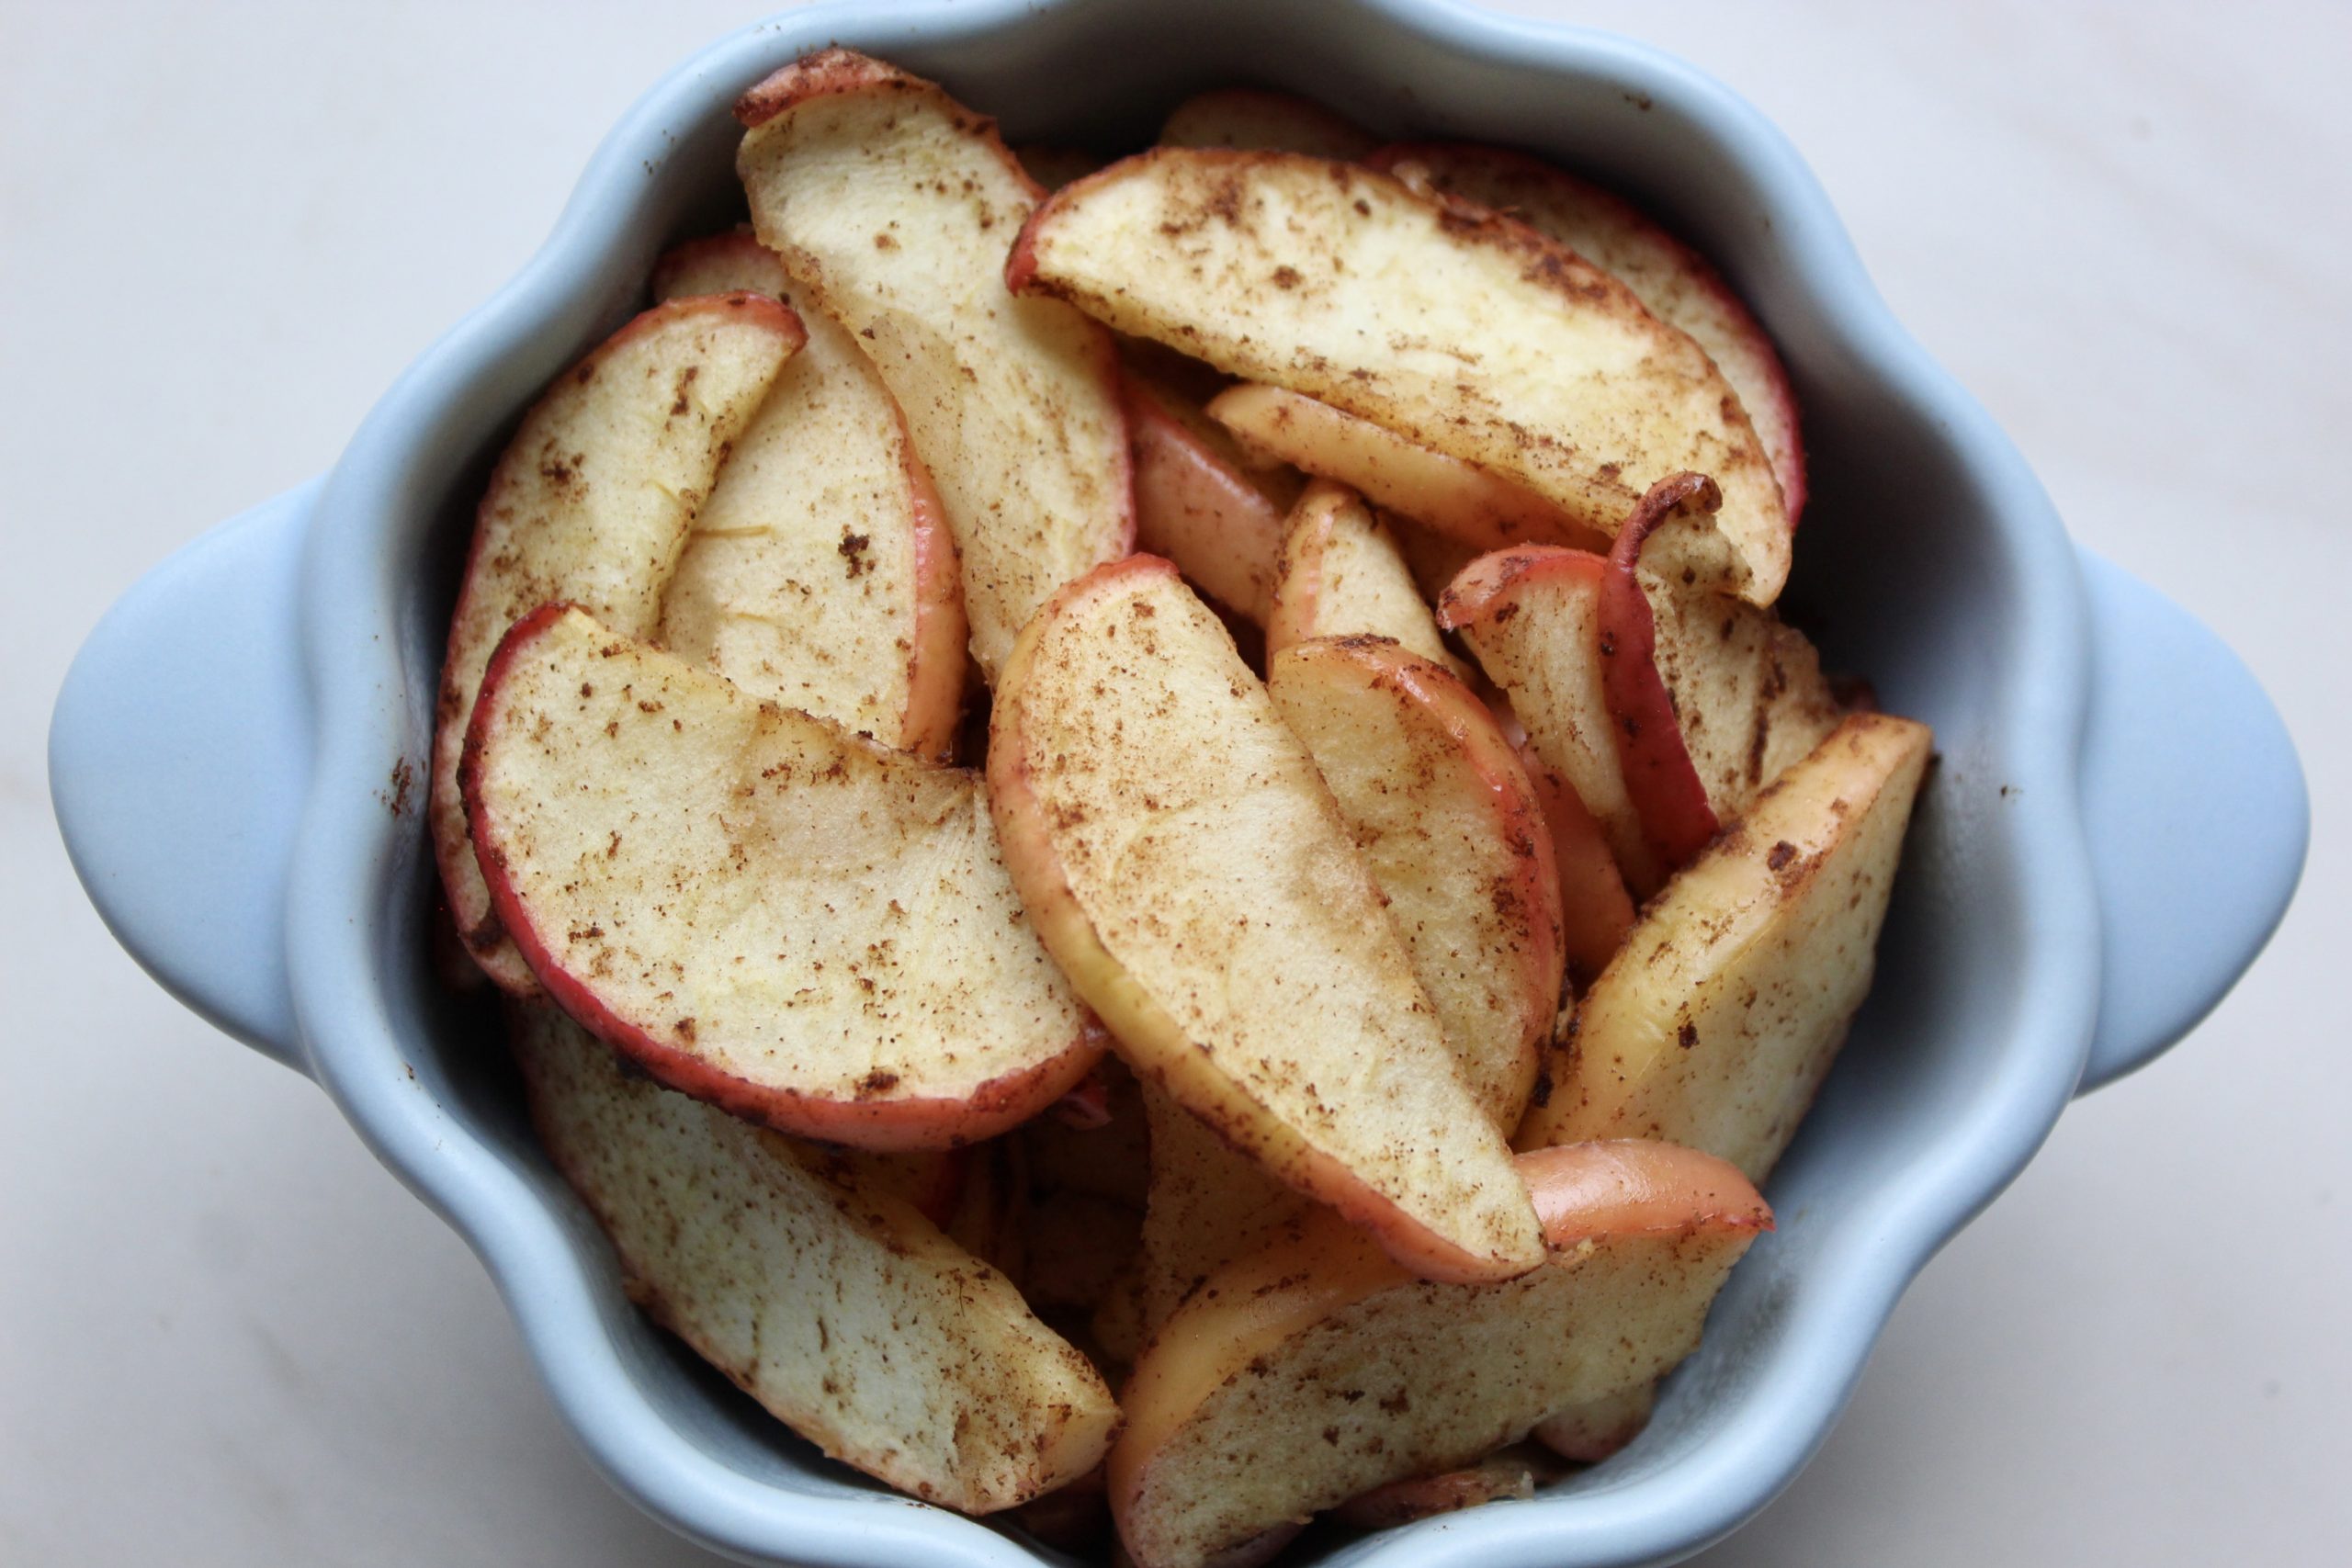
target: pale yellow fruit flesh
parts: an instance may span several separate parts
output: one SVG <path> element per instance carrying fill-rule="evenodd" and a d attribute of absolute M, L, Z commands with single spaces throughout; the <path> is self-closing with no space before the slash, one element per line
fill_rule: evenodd
<path fill-rule="evenodd" d="M 1358 636 L 1387 637 L 1417 656 L 1451 669 L 1455 665 L 1393 535 L 1352 490 L 1320 479 L 1303 490 L 1287 520 L 1267 631 L 1268 655 L 1310 639 Z"/>
<path fill-rule="evenodd" d="M 1645 884 L 1653 860 L 1625 780 L 1604 694 L 1598 643 L 1600 567 L 1596 560 L 1544 559 L 1502 589 L 1510 614 L 1483 613 L 1468 620 L 1455 619 L 1442 601 L 1441 615 L 1470 647 L 1485 673 L 1506 694 L 1535 754 L 1570 785 L 1595 819 L 1630 885 Z M 1457 582 L 1487 568 L 1476 562 Z"/>
<path fill-rule="evenodd" d="M 1794 1133 L 1870 986 L 1878 939 L 1908 821 L 1933 741 L 1926 727 L 1888 715 L 1851 716 L 1812 753 L 1792 768 L 1646 907 L 1620 953 L 1580 1001 L 1571 1032 L 1546 1061 L 1546 1086 L 1518 1136 L 1528 1148 L 1601 1137 L 1665 1139 L 1718 1155 L 1760 1182 Z"/>
<path fill-rule="evenodd" d="M 468 569 L 449 632 L 439 692 L 429 812 L 437 857 L 454 922 L 478 961 L 503 987 L 523 995 L 537 989 L 528 968 L 494 926 L 488 892 L 474 860 L 457 779 L 459 756 L 485 667 L 496 644 L 514 620 L 549 602 L 576 603 L 631 637 L 651 635 L 690 528 L 730 445 L 753 418 L 768 388 L 801 342 L 799 327 L 765 300 L 750 310 L 709 304 L 646 312 L 555 383 L 528 414 L 498 463 L 480 509 Z"/>
<path fill-rule="evenodd" d="M 1282 388 L 1247 383 L 1218 394 L 1206 411 L 1261 461 L 1278 461 L 1344 483 L 1374 503 L 1433 531 L 1480 550 L 1532 542 L 1605 547 L 1607 538 L 1527 488 L 1491 471 L 1405 439 L 1378 424 Z"/>
<path fill-rule="evenodd" d="M 1481 703 L 1446 670 L 1390 644 L 1348 639 L 1303 643 L 1271 657 L 1267 687 L 1285 722 L 1306 746 L 1346 817 L 1406 943 L 1463 1078 L 1488 1117 L 1505 1133 L 1516 1127 L 1533 1085 L 1540 1044 L 1557 1012 L 1565 964 L 1557 879 L 1540 802 L 1500 728 Z"/>
<path fill-rule="evenodd" d="M 1035 937 L 999 856 L 978 777 L 859 740 L 822 719 L 752 700 L 727 681 L 607 631 L 576 610 L 555 617 L 526 642 L 511 638 L 485 695 L 468 777 L 476 840 L 487 870 L 510 894 L 517 939 L 562 1005 L 674 1084 L 800 1133 L 876 1148 L 941 1146 L 999 1132 L 1047 1104 L 1083 1072 L 1097 1052 L 1086 1012 Z"/>
<path fill-rule="evenodd" d="M 1843 715 L 1808 639 L 1768 611 L 1713 592 L 1686 589 L 1644 570 L 1638 576 L 1654 617 L 1654 660 L 1672 703 L 1684 746 L 1719 820 L 1731 821 L 1787 768 L 1805 757 L 1836 728 Z"/>
<path fill-rule="evenodd" d="M 1707 263 L 1638 210 L 1608 192 L 1523 155 L 1463 144 L 1416 145 L 1400 150 L 1404 159 L 1391 168 L 1410 186 L 1424 178 L 1435 188 L 1511 216 L 1559 242 L 1630 288 L 1653 315 L 1689 334 L 1711 357 L 1736 393 L 1771 461 L 1784 496 L 1803 495 L 1804 457 L 1794 401 L 1777 353 L 1759 325 Z"/>
<path fill-rule="evenodd" d="M 1163 148 L 1125 160 L 1057 194 L 1026 229 L 1009 272 L 1017 288 L 1066 299 L 1119 330 L 1165 342 L 1238 377 L 1286 388 L 1382 425 L 1411 441 L 1517 479 L 1594 530 L 1612 536 L 1640 494 L 1658 479 L 1684 468 L 1712 475 L 1724 493 L 1724 524 L 1754 566 L 1748 596 L 1770 604 L 1787 575 L 1790 538 L 1777 479 L 1735 392 L 1696 343 L 1651 316 L 1628 289 L 1563 247 L 1507 219 L 1447 210 L 1382 175 L 1299 155 Z"/>
<path fill-rule="evenodd" d="M 808 335 L 804 348 L 775 380 L 758 413 L 736 441 L 697 518 L 662 601 L 657 640 L 682 658 L 722 673 L 751 694 L 828 718 L 888 746 L 942 757 L 953 739 L 966 671 L 965 634 L 956 567 L 928 475 L 915 453 L 895 401 L 854 337 L 791 286 L 778 259 L 749 235 L 726 235 L 691 246 L 657 275 L 657 296 L 672 299 L 745 288 L 779 299 L 797 311 Z"/>
<path fill-rule="evenodd" d="M 856 334 L 897 400 L 938 490 L 960 553 L 972 654 L 992 680 L 1021 627 L 1059 585 L 1127 551 L 1132 536 L 1126 444 L 1108 339 L 1097 325 L 1055 301 L 1014 299 L 1002 283 L 1001 258 L 1040 195 L 986 121 L 930 84 L 838 50 L 790 69 L 757 90 L 781 105 L 747 132 L 737 159 L 758 233 L 832 317 Z"/>
<path fill-rule="evenodd" d="M 989 794 L 1009 865 L 1038 931 L 1139 1075 L 1185 1104 L 1277 1177 L 1374 1228 L 1391 1252 L 1434 1277 L 1504 1279 L 1540 1259 L 1532 1213 L 1503 1148 L 1461 1081 L 1403 942 L 1327 788 L 1220 624 L 1164 561 L 1144 557 L 1102 569 L 1066 590 L 1023 634 L 1000 691 L 990 730 Z"/>
<path fill-rule="evenodd" d="M 1286 151 L 1335 159 L 1355 159 L 1372 151 L 1376 144 L 1370 135 L 1321 105 L 1289 94 L 1253 88 L 1223 88 L 1199 93 L 1179 104 L 1164 121 L 1159 139 L 1162 145 Z"/>
<path fill-rule="evenodd" d="M 1302 1213 L 1309 1202 L 1231 1147 L 1196 1116 L 1163 1091 L 1147 1089 L 1145 1103 L 1150 1129 L 1151 1173 L 1139 1252 L 1136 1306 L 1142 1336 L 1155 1335 L 1185 1298 L 1212 1273 L 1250 1250 L 1265 1234 Z"/>
<path fill-rule="evenodd" d="M 1111 1453 L 1108 1474 L 1122 1540 L 1140 1568 L 1204 1568 L 1229 1550 L 1389 1482 L 1469 1465 L 1524 1435 L 1551 1412 L 1650 1382 L 1693 1349 L 1715 1291 L 1768 1218 L 1751 1189 L 1716 1161 L 1718 1204 L 1689 1187 L 1661 1201 L 1654 1224 L 1629 1217 L 1555 1242 L 1544 1267 L 1504 1284 L 1469 1287 L 1408 1280 L 1360 1234 L 1328 1213 L 1306 1214 L 1202 1284 L 1137 1364 L 1123 1399 L 1128 1424 Z M 1661 1157 L 1682 1165 L 1697 1156 L 1668 1150 Z"/>
<path fill-rule="evenodd" d="M 535 1122 L 550 1156 L 614 1241 L 632 1299 L 778 1416 L 831 1455 L 916 1496 L 976 1515 L 1009 1507 L 1070 1482 L 1099 1463 L 1120 1417 L 1108 1389 L 1081 1355 L 1037 1320 L 1006 1278 L 957 1247 L 908 1202 L 888 1191 L 826 1179 L 833 1160 L 623 1070 L 611 1050 L 549 1007 L 526 1004 L 515 1007 L 511 1036 Z"/>

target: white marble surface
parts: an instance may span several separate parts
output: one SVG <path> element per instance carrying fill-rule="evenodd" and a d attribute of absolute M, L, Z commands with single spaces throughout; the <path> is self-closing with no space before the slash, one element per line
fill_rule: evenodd
<path fill-rule="evenodd" d="M 706 1563 L 608 1491 L 560 1428 L 487 1280 L 459 1242 L 376 1165 L 318 1092 L 177 1010 L 113 946 L 77 892 L 49 818 L 41 753 L 48 710 L 73 649 L 117 592 L 207 525 L 322 468 L 410 355 L 499 283 L 537 243 L 594 139 L 651 75 L 753 9 L 718 0 L 564 6 L 0 4 L 0 972 L 19 1005 L 0 1055 L 0 1562 L 30 1564 Z M 2303 897 L 2254 977 L 2171 1059 L 2072 1111 L 2030 1174 L 1929 1269 L 1903 1304 L 1845 1421 L 1795 1487 L 1709 1563 L 2340 1562 L 2352 1559 L 2347 1440 L 2351 1066 L 2335 996 L 2352 918 L 2340 806 L 2352 773 L 2342 694 L 2352 547 L 2338 455 L 2346 449 L 2352 122 L 2340 92 L 2352 16 L 2337 4 L 1892 6 L 1595 3 L 1520 6 L 1624 28 L 1687 54 L 1758 101 L 1815 162 L 1894 307 L 2024 445 L 2077 533 L 2194 608 L 2243 650 L 2287 711 L 2320 809 Z"/>

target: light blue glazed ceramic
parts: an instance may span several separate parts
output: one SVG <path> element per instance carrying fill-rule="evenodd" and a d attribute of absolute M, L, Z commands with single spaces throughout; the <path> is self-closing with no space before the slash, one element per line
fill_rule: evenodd
<path fill-rule="evenodd" d="M 1769 1188 L 1781 1228 L 1744 1261 L 1647 1433 L 1623 1455 L 1542 1495 L 1331 1547 L 1327 1562 L 1543 1568 L 1671 1561 L 1737 1528 L 1794 1475 L 1828 1431 L 1895 1299 L 1927 1258 L 2019 1172 L 2071 1097 L 2143 1065 L 2193 1026 L 2249 964 L 2285 909 L 2303 858 L 2308 807 L 2293 748 L 2259 687 L 2216 638 L 2148 588 L 2075 547 L 2018 451 L 1888 315 L 1816 183 L 1785 139 L 1721 85 L 1636 43 L 1419 0 L 1272 6 L 1259 0 L 931 1 L 821 6 L 739 32 L 670 73 L 611 133 L 546 246 L 511 284 L 425 354 L 373 412 L 333 472 L 218 528 L 157 569 L 107 615 L 68 675 L 51 736 L 54 804 L 76 867 L 112 931 L 160 982 L 216 1025 L 319 1081 L 381 1158 L 469 1239 L 496 1278 L 565 1416 L 615 1482 L 662 1519 L 747 1561 L 998 1566 L 1053 1559 L 993 1529 L 895 1496 L 818 1458 L 627 1306 L 608 1248 L 534 1146 L 495 1051 L 459 1029 L 428 976 L 423 923 L 432 873 L 420 811 L 441 635 L 485 468 L 539 388 L 638 307 L 650 260 L 667 243 L 735 217 L 730 103 L 744 87 L 808 48 L 840 39 L 937 77 L 1023 138 L 1139 143 L 1179 95 L 1206 85 L 1253 80 L 1323 98 L 1380 131 L 1525 144 L 1627 189 L 1715 257 L 1782 346 L 1804 407 L 1815 484 L 1789 597 L 1837 668 L 1869 672 L 1888 707 L 1934 723 L 1941 755 L 1913 830 L 1872 998 L 1815 1113 Z"/>

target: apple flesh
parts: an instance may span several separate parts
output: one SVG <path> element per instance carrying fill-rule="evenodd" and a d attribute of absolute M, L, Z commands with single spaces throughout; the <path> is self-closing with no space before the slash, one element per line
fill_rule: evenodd
<path fill-rule="evenodd" d="M 1792 529 L 1803 511 L 1808 487 L 1798 408 L 1786 371 L 1769 336 L 1715 269 L 1690 247 L 1626 200 L 1538 159 L 1505 149 L 1469 143 L 1414 143 L 1387 146 L 1363 157 L 1367 165 L 1396 175 L 1408 185 L 1509 215 L 1557 241 L 1630 288 L 1654 315 L 1696 340 L 1730 382 L 1771 460 Z"/>
<path fill-rule="evenodd" d="M 1598 825 L 1635 901 L 1655 891 L 1665 876 L 1645 836 L 1619 756 L 1612 719 L 1606 698 L 1599 637 L 1599 602 L 1607 563 L 1600 556 L 1556 547 L 1525 547 L 1478 558 L 1441 595 L 1436 619 L 1466 641 L 1485 673 L 1503 690 L 1535 756 L 1567 784 Z"/>
<path fill-rule="evenodd" d="M 1124 160 L 1057 193 L 1030 216 L 1006 268 L 1014 292 L 1064 299 L 1120 331 L 1164 342 L 1243 379 L 1283 387 L 1380 425 L 1403 438 L 1517 480 L 1600 534 L 1612 536 L 1640 494 L 1659 479 L 1685 468 L 1710 473 L 1724 491 L 1723 528 L 1749 563 L 1747 596 L 1762 604 L 1777 596 L 1789 567 L 1790 530 L 1770 465 L 1730 385 L 1693 341 L 1654 318 L 1628 289 L 1566 248 L 1510 220 L 1427 200 L 1385 175 L 1297 154 L 1161 148 Z"/>
<path fill-rule="evenodd" d="M 862 740 L 817 717 L 754 701 L 725 680 L 612 633 L 581 612 L 552 605 L 518 622 L 492 660 L 467 743 L 463 785 L 476 845 L 500 918 L 548 991 L 563 1009 L 669 1085 L 802 1136 L 883 1150 L 951 1146 L 995 1134 L 1041 1111 L 1084 1075 L 1101 1048 L 1099 1032 L 1036 941 L 998 856 L 978 777 Z"/>
<path fill-rule="evenodd" d="M 1713 837 L 1720 824 L 1685 744 L 1678 715 L 1655 660 L 1655 617 L 1635 570 L 1644 543 L 1659 522 L 1687 506 L 1704 506 L 1714 487 L 1704 476 L 1684 473 L 1660 481 L 1645 498 L 1616 537 L 1601 579 L 1596 610 L 1602 690 L 1622 773 L 1653 859 L 1668 872 L 1687 863 Z"/>
<path fill-rule="evenodd" d="M 910 1201 L 819 1149 L 775 1135 L 624 1069 L 612 1051 L 544 1002 L 514 1005 L 511 1041 L 541 1144 L 614 1243 L 631 1299 L 786 1424 L 831 1456 L 912 1495 L 970 1514 L 993 1513 L 1053 1491 L 1096 1468 L 1121 1417 L 1106 1385 L 1079 1352 L 1038 1320 L 1004 1276 L 959 1248 Z"/>
<path fill-rule="evenodd" d="M 1808 1107 L 1871 984 L 1877 943 L 1910 815 L 1933 741 L 1928 728 L 1890 715 L 1855 715 L 1770 788 L 1646 908 L 1618 954 L 1581 999 L 1572 1024 L 1548 1056 L 1536 1103 L 1518 1134 L 1522 1148 L 1614 1136 L 1667 1139 L 1720 1156 L 1759 1182 L 1770 1170 Z"/>
<path fill-rule="evenodd" d="M 1125 378 L 1125 409 L 1132 452 L 1138 548 L 1172 559 L 1189 580 L 1236 613 L 1262 626 L 1272 613 L 1286 514 L 1250 475 L 1227 459 L 1188 424 L 1173 405 L 1175 396 L 1132 374 Z"/>
<path fill-rule="evenodd" d="M 933 486 L 895 401 L 854 337 L 792 288 L 778 257 L 740 231 L 693 242 L 669 252 L 655 267 L 654 294 L 663 299 L 739 290 L 766 294 L 793 307 L 808 333 L 804 348 L 780 374 L 718 472 L 664 594 L 657 640 L 678 656 L 723 674 L 752 694 L 831 719 L 885 744 L 944 761 L 954 740 L 966 676 L 966 630 L 955 551 Z"/>
<path fill-rule="evenodd" d="M 1548 1252 L 1545 1266 L 1508 1283 L 1467 1287 L 1412 1280 L 1337 1215 L 1307 1214 L 1205 1282 L 1179 1311 L 1135 1368 L 1123 1402 L 1128 1421 L 1107 1462 L 1111 1504 L 1123 1542 L 1140 1568 L 1191 1568 L 1385 1483 L 1469 1465 L 1521 1437 L 1552 1412 L 1650 1381 L 1694 1349 L 1708 1306 L 1727 1272 L 1771 1217 L 1752 1186 L 1726 1163 L 1667 1144 L 1603 1142 L 1522 1156 L 1521 1172 L 1542 1218 Z"/>
<path fill-rule="evenodd" d="M 1844 707 L 1809 640 L 1774 615 L 1710 588 L 1725 581 L 1726 548 L 1708 508 L 1711 493 L 1703 483 L 1691 488 L 1684 502 L 1667 511 L 1640 547 L 1631 577 L 1650 616 L 1651 660 L 1667 694 L 1682 750 L 1718 821 L 1736 818 L 1781 772 L 1812 752 L 1844 717 Z M 1609 633 L 1611 611 L 1640 614 L 1619 578 L 1617 597 L 1603 596 L 1603 632 Z"/>
<path fill-rule="evenodd" d="M 1608 541 L 1555 503 L 1495 471 L 1408 441 L 1373 422 L 1280 387 L 1245 383 L 1224 391 L 1209 403 L 1206 411 L 1262 460 L 1280 461 L 1348 485 L 1374 502 L 1442 536 L 1482 551 L 1532 542 L 1605 548 Z"/>
<path fill-rule="evenodd" d="M 516 619 L 552 599 L 577 601 L 631 635 L 651 635 L 659 625 L 662 597 L 720 465 L 806 334 L 797 317 L 773 299 L 738 293 L 665 303 L 636 318 L 555 382 L 528 413 L 496 465 L 481 505 L 440 677 L 428 814 L 435 854 L 453 921 L 475 960 L 502 988 L 530 995 L 537 982 L 499 924 L 475 857 L 458 783 L 458 761 L 483 672 L 500 638 Z"/>
<path fill-rule="evenodd" d="M 1340 116 L 1309 100 L 1289 94 L 1253 88 L 1221 88 L 1197 94 L 1177 106 L 1163 124 L 1159 139 L 1162 145 L 1292 152 L 1337 160 L 1354 160 L 1374 150 L 1375 139 Z"/>
<path fill-rule="evenodd" d="M 1645 1430 L 1654 1412 L 1657 1384 L 1653 1380 L 1555 1412 L 1533 1428 L 1532 1438 L 1561 1458 L 1578 1463 L 1597 1463 L 1622 1450 Z"/>
<path fill-rule="evenodd" d="M 1597 820 L 1567 781 L 1535 754 L 1531 743 L 1523 739 L 1519 747 L 1521 761 L 1533 789 L 1548 829 L 1559 878 L 1565 953 L 1568 976 L 1577 987 L 1588 983 L 1607 965 L 1634 922 L 1635 910 L 1614 857 Z"/>
<path fill-rule="evenodd" d="M 1499 1451 L 1466 1467 L 1385 1483 L 1340 1505 L 1331 1515 L 1340 1524 L 1362 1529 L 1392 1529 L 1422 1519 L 1495 1502 L 1532 1498 L 1539 1483 L 1555 1479 L 1566 1468 L 1543 1450 L 1522 1443 Z"/>
<path fill-rule="evenodd" d="M 736 107 L 747 131 L 737 158 L 758 237 L 779 254 L 794 281 L 859 341 L 902 410 L 916 449 L 933 478 L 959 553 L 972 655 L 992 681 L 1020 628 L 1059 585 L 1129 551 L 1134 527 L 1126 440 L 1110 337 L 1080 314 L 1049 301 L 1013 299 L 995 264 L 1043 194 L 1001 141 L 991 122 L 961 106 L 935 85 L 848 50 L 828 49 L 797 61 L 756 85 Z"/>
<path fill-rule="evenodd" d="M 1463 1079 L 1488 1118 L 1506 1134 L 1517 1126 L 1532 1089 L 1539 1051 L 1558 1010 L 1565 961 L 1560 886 L 1540 799 L 1492 713 L 1448 670 L 1385 639 L 1349 637 L 1299 643 L 1272 656 L 1266 686 L 1284 721 L 1306 747 L 1346 818 L 1406 944 Z"/>
<path fill-rule="evenodd" d="M 1394 535 L 1354 492 L 1332 481 L 1317 479 L 1307 485 L 1289 515 L 1282 545 L 1272 612 L 1266 623 L 1268 656 L 1309 640 L 1366 636 L 1392 640 L 1410 653 L 1451 670 L 1458 668 L 1418 589 Z"/>
<path fill-rule="evenodd" d="M 1098 570 L 1062 591 L 1023 631 L 1001 678 L 991 719 L 988 791 L 1007 863 L 1039 935 L 1142 1079 L 1168 1092 L 1284 1183 L 1339 1208 L 1419 1273 L 1458 1280 L 1507 1279 L 1541 1260 L 1534 1223 L 1503 1146 L 1461 1080 L 1403 941 L 1326 784 L 1215 616 L 1163 559 L 1138 556 Z"/>

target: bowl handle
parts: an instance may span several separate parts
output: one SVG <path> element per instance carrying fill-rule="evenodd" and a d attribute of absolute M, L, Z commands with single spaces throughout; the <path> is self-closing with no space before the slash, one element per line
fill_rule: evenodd
<path fill-rule="evenodd" d="M 2283 917 L 2301 874 L 2310 829 L 2307 791 L 2294 746 L 2278 714 L 2246 667 L 2211 630 L 2150 587 L 2095 554 L 2079 553 L 2093 626 L 2091 697 L 2081 752 L 2081 804 L 2102 912 L 2103 967 L 2098 1025 L 2078 1094 L 2095 1089 L 2146 1064 L 2189 1032 L 2247 970 Z"/>
<path fill-rule="evenodd" d="M 323 480 L 313 479 L 212 529 L 147 573 L 105 615 L 77 655 L 60 692 L 49 736 L 52 805 L 74 870 L 111 932 L 162 987 L 214 1025 L 276 1060 L 300 1070 L 287 970 L 283 892 L 311 767 L 311 717 L 300 648 L 298 590 L 306 529 Z"/>

